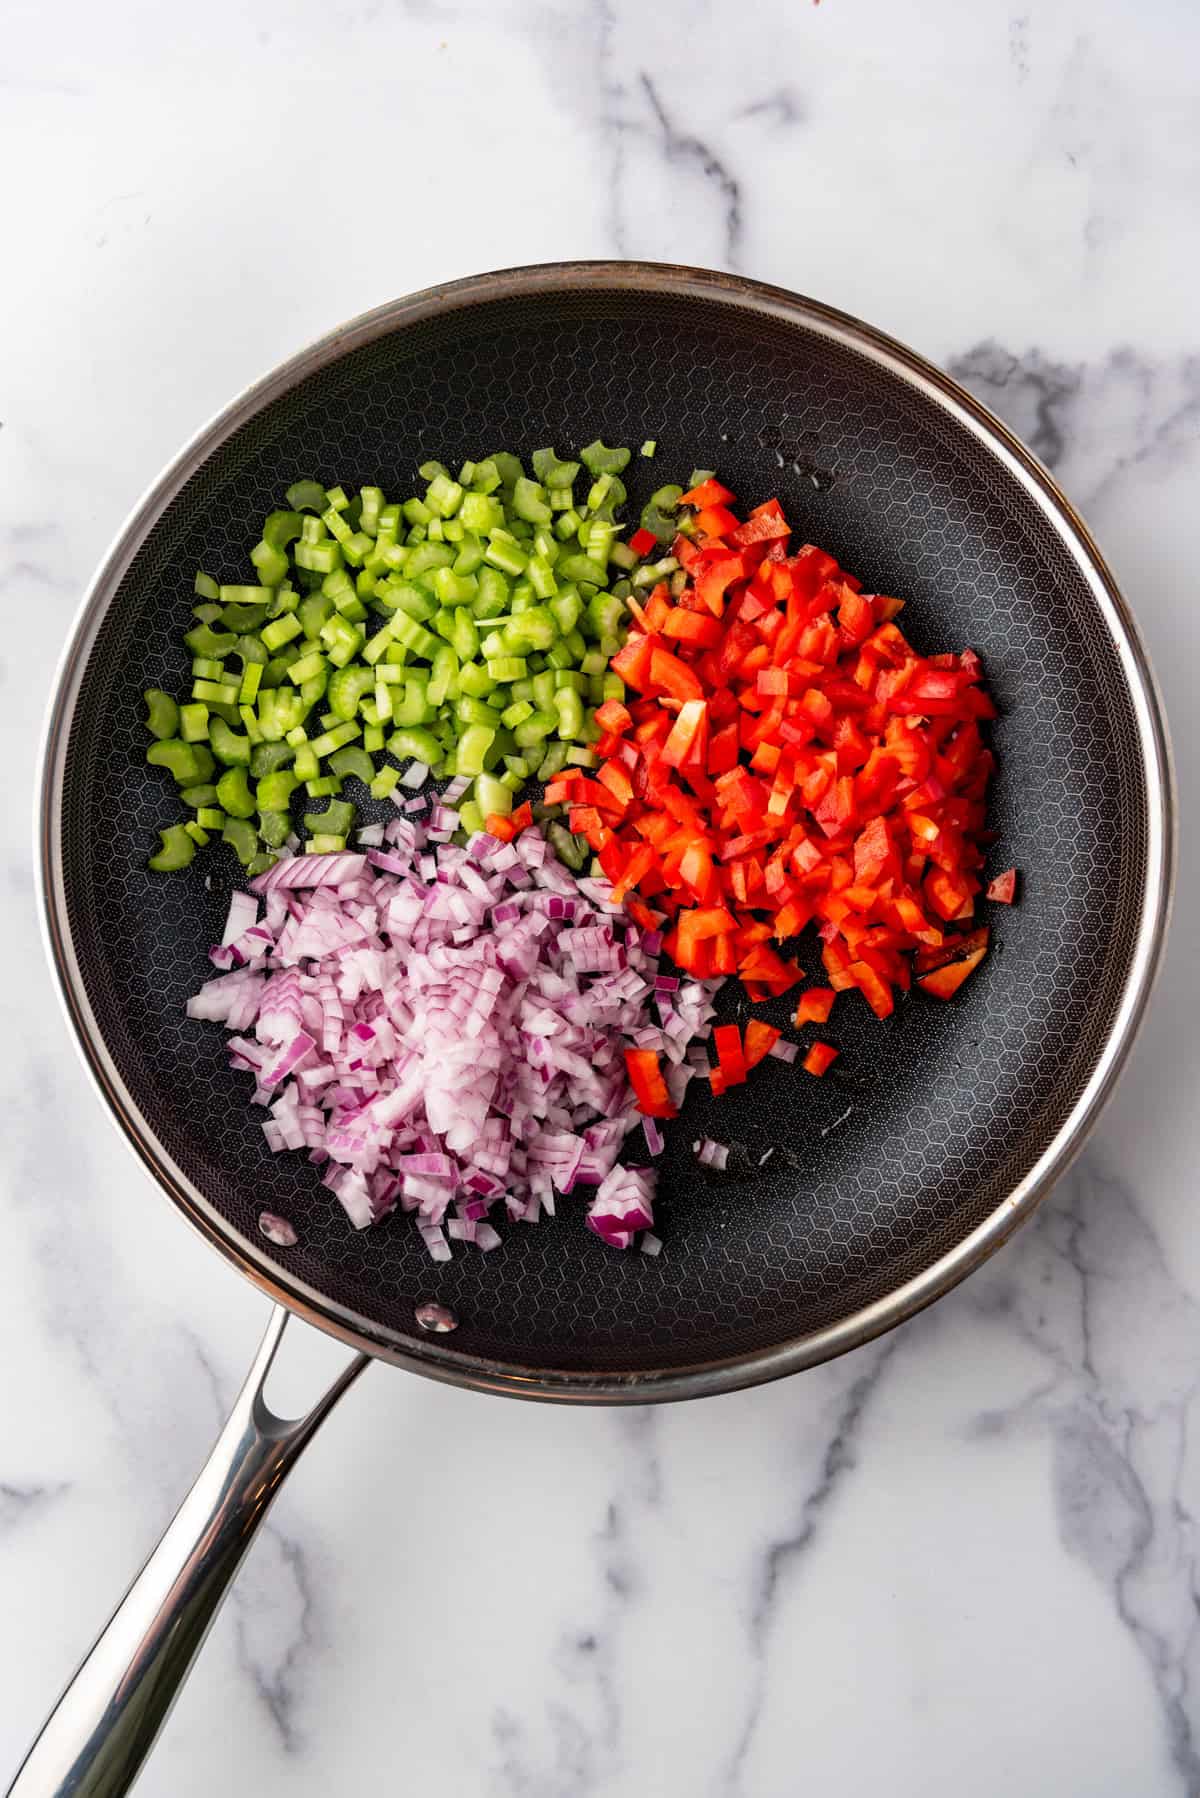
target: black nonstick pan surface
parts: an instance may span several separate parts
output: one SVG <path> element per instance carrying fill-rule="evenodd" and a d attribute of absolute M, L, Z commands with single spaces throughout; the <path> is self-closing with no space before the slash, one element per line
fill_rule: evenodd
<path fill-rule="evenodd" d="M 820 1359 L 889 1326 L 951 1284 L 999 1243 L 1076 1151 L 1125 1054 L 1158 958 L 1170 885 L 1170 785 L 1163 731 L 1148 670 L 1130 618 L 1083 527 L 1033 458 L 952 382 L 888 339 L 814 303 L 717 274 L 630 264 L 582 264 L 498 273 L 417 295 L 354 323 L 269 377 L 198 438 L 135 514 L 95 583 L 63 673 L 47 754 L 42 863 L 51 945 L 83 1049 L 127 1133 L 177 1203 L 223 1252 L 276 1298 L 371 1352 L 450 1379 L 546 1397 L 598 1399 L 682 1396 L 752 1381 Z M 582 1203 L 563 1201 L 557 1221 L 507 1229 L 503 1250 L 435 1266 L 404 1215 L 357 1233 L 302 1156 L 268 1152 L 246 1078 L 227 1069 L 221 1028 L 186 1021 L 184 1001 L 203 979 L 239 871 L 230 851 L 205 852 L 179 877 L 147 873 L 145 855 L 174 808 L 168 779 L 144 763 L 142 689 L 185 685 L 184 630 L 197 567 L 236 581 L 265 514 L 296 476 L 411 492 L 419 462 L 554 445 L 563 453 L 598 435 L 611 444 L 658 439 L 656 459 L 631 463 L 633 501 L 697 466 L 714 467 L 747 505 L 778 494 L 796 527 L 875 589 L 905 597 L 904 629 L 923 652 L 974 646 L 998 701 L 995 865 L 1023 870 L 1020 906 L 989 908 L 995 952 L 950 1005 L 913 997 L 881 1024 L 856 994 L 840 1001 L 830 1034 L 843 1056 L 825 1081 L 770 1061 L 744 1089 L 715 1102 L 695 1090 L 671 1133 L 660 1185 L 661 1257 L 615 1254 L 582 1228 Z M 727 1174 L 698 1168 L 691 1144 L 706 1133 L 735 1145 Z M 274 1249 L 255 1228 L 263 1208 L 293 1220 L 299 1244 Z M 414 1321 L 423 1300 L 453 1308 L 457 1330 L 430 1337 Z M 721 996 L 727 1016 L 747 1012 L 733 982 Z M 815 973 L 817 944 L 804 938 L 801 957 Z"/>

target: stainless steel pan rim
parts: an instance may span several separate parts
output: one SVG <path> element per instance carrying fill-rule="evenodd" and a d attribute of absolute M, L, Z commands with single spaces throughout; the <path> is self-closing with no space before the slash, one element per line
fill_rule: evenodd
<path fill-rule="evenodd" d="M 986 1260 L 1028 1216 L 1080 1151 L 1130 1051 L 1160 963 L 1170 911 L 1176 832 L 1174 780 L 1161 702 L 1138 628 L 1088 530 L 1049 474 L 1000 421 L 939 369 L 880 331 L 818 302 L 740 277 L 689 267 L 625 261 L 544 264 L 489 273 L 427 289 L 361 315 L 294 356 L 247 390 L 197 434 L 133 509 L 86 593 L 62 660 L 46 727 L 36 855 L 45 940 L 77 1046 L 123 1137 L 195 1229 L 246 1277 L 280 1304 L 358 1350 L 452 1384 L 515 1396 L 567 1402 L 643 1403 L 707 1396 L 778 1378 L 845 1352 L 888 1330 L 940 1296 Z M 663 1372 L 628 1374 L 552 1373 L 458 1353 L 443 1340 L 397 1345 L 358 1315 L 281 1271 L 253 1242 L 230 1228 L 160 1146 L 150 1120 L 136 1106 L 104 1044 L 86 995 L 68 926 L 61 854 L 63 767 L 81 677 L 105 611 L 145 538 L 174 497 L 213 451 L 262 408 L 323 366 L 409 322 L 514 295 L 565 290 L 644 291 L 719 301 L 799 324 L 877 362 L 938 405 L 1022 482 L 1076 562 L 1117 645 L 1135 708 L 1147 795 L 1148 850 L 1139 932 L 1124 993 L 1103 1053 L 1069 1115 L 1034 1167 L 977 1229 L 927 1269 L 876 1302 L 837 1323 L 769 1349 Z"/>

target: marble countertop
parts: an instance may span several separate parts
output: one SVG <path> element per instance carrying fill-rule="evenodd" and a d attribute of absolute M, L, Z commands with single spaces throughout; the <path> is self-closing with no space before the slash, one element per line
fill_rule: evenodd
<path fill-rule="evenodd" d="M 620 254 L 734 267 L 862 314 L 957 373 L 1024 434 L 1088 515 L 1145 629 L 1172 715 L 1185 821 L 1197 804 L 1195 492 L 1200 466 L 1200 337 L 1197 330 L 1200 15 L 1183 0 L 924 0 L 766 0 L 736 13 L 705 0 L 296 0 L 289 8 L 211 0 L 201 8 L 12 1 L 0 74 L 0 160 L 6 172 L 0 395 L 0 711 L 5 1129 L 1 1137 L 0 1768 L 14 1766 L 50 1701 L 187 1487 L 241 1379 L 267 1306 L 184 1228 L 120 1144 L 78 1065 L 51 993 L 35 922 L 28 818 L 36 743 L 53 668 L 84 583 L 133 500 L 182 441 L 246 382 L 343 317 L 428 282 L 519 261 Z M 281 1498 L 138 1789 L 148 1798 L 437 1792 L 484 1798 L 788 1798 L 800 1790 L 949 1798 L 1155 1798 L 1199 1793 L 1200 1230 L 1196 1229 L 1198 963 L 1187 928 L 1196 852 L 1185 829 L 1177 921 L 1166 972 L 1130 1069 L 1081 1163 L 1021 1235 L 977 1277 L 901 1331 L 835 1364 L 760 1391 L 664 1410 L 586 1413 L 500 1403 L 373 1368 L 326 1427 Z"/>

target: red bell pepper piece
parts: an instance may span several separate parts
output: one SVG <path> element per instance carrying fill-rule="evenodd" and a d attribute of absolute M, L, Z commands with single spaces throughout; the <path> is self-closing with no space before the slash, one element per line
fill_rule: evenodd
<path fill-rule="evenodd" d="M 795 1016 L 795 1023 L 798 1028 L 808 1023 L 826 1024 L 831 1013 L 837 996 L 834 990 L 828 987 L 814 987 L 808 989 L 801 995 Z"/>
<path fill-rule="evenodd" d="M 739 1030 L 735 1024 L 716 1026 L 713 1031 L 713 1040 L 717 1053 L 721 1072 L 726 1086 L 745 1083 L 747 1075 L 747 1066 Z"/>
<path fill-rule="evenodd" d="M 734 494 L 714 478 L 710 477 L 684 493 L 678 503 L 697 508 L 725 504 L 734 499 Z"/>
<path fill-rule="evenodd" d="M 1010 868 L 992 879 L 986 890 L 986 896 L 989 900 L 1010 905 L 1015 904 L 1018 874 L 1016 868 Z"/>
<path fill-rule="evenodd" d="M 644 528 L 639 528 L 632 536 L 629 541 L 629 546 L 633 553 L 640 558 L 644 557 L 657 546 L 658 540 L 653 532 Z"/>
<path fill-rule="evenodd" d="M 764 1021 L 753 1017 L 746 1024 L 744 1034 L 744 1054 L 747 1067 L 752 1069 L 765 1058 L 781 1035 L 780 1030 Z"/>
<path fill-rule="evenodd" d="M 627 1072 L 639 1110 L 645 1115 L 658 1118 L 673 1118 L 678 1113 L 671 1101 L 656 1050 L 625 1049 L 624 1055 Z"/>
<path fill-rule="evenodd" d="M 837 1059 L 840 1052 L 829 1043 L 818 1041 L 813 1043 L 801 1064 L 807 1073 L 819 1077 L 823 1076 Z"/>

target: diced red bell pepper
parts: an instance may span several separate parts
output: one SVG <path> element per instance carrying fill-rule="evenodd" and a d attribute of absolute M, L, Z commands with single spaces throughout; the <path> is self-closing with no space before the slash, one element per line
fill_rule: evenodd
<path fill-rule="evenodd" d="M 627 1072 L 639 1110 L 645 1115 L 658 1118 L 673 1118 L 678 1113 L 670 1098 L 660 1064 L 658 1053 L 652 1049 L 625 1049 L 624 1055 Z"/>
<path fill-rule="evenodd" d="M 485 817 L 485 829 L 487 833 L 501 841 L 511 842 L 517 833 L 510 815 L 490 813 Z"/>
<path fill-rule="evenodd" d="M 639 528 L 632 536 L 629 541 L 629 546 L 633 553 L 640 558 L 644 557 L 657 546 L 658 539 L 653 532 L 645 528 Z"/>
<path fill-rule="evenodd" d="M 747 1075 L 747 1065 L 742 1046 L 740 1033 L 736 1025 L 717 1025 L 713 1031 L 713 1041 L 717 1051 L 719 1063 L 726 1087 L 745 1082 Z"/>
<path fill-rule="evenodd" d="M 808 1023 L 826 1024 L 831 1013 L 837 996 L 833 989 L 828 987 L 811 987 L 801 994 L 795 1017 L 795 1026 L 800 1027 Z"/>
<path fill-rule="evenodd" d="M 691 507 L 702 508 L 712 505 L 725 504 L 736 497 L 714 477 L 710 477 L 682 494 L 679 504 Z"/>
<path fill-rule="evenodd" d="M 1010 905 L 1015 904 L 1018 875 L 1016 868 L 1010 868 L 992 879 L 986 890 L 986 896 L 989 900 Z"/>
<path fill-rule="evenodd" d="M 837 1059 L 840 1052 L 830 1044 L 818 1040 L 812 1044 L 802 1063 L 804 1070 L 810 1074 L 819 1077 L 823 1076 Z"/>
<path fill-rule="evenodd" d="M 607 700 L 595 710 L 595 719 L 602 731 L 619 735 L 628 730 L 632 724 L 632 716 L 627 707 L 618 700 Z"/>
<path fill-rule="evenodd" d="M 746 1023 L 744 1031 L 744 1054 L 747 1067 L 751 1069 L 764 1059 L 781 1036 L 780 1030 L 761 1019 L 753 1018 Z"/>

